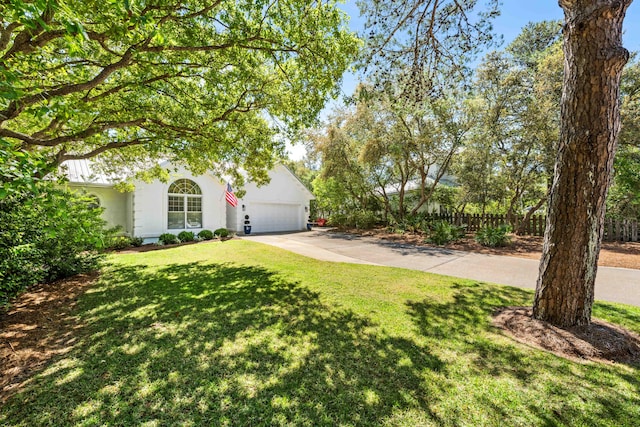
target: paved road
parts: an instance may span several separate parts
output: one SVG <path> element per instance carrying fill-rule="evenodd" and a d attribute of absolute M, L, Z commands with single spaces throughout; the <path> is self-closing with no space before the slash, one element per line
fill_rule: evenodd
<path fill-rule="evenodd" d="M 374 238 L 315 230 L 310 232 L 243 236 L 244 239 L 276 246 L 305 256 L 328 261 L 390 266 L 424 271 L 457 277 L 534 289 L 538 271 L 538 260 L 482 254 L 436 248 L 420 247 L 381 240 Z M 606 267 L 599 267 L 596 282 L 595 297 L 600 300 L 623 303 L 640 306 L 640 270 Z"/>

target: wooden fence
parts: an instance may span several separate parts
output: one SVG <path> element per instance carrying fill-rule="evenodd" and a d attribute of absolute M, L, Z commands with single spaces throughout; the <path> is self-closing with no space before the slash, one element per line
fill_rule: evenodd
<path fill-rule="evenodd" d="M 514 216 L 487 214 L 483 215 L 477 214 L 467 214 L 452 213 L 448 214 L 431 214 L 427 217 L 431 220 L 443 220 L 455 225 L 462 226 L 464 225 L 467 231 L 474 232 L 483 227 L 488 226 L 495 227 L 506 224 L 511 226 L 514 230 L 518 228 L 524 220 L 524 216 Z M 612 241 L 639 242 L 638 224 L 638 220 L 618 220 L 610 218 L 605 218 L 604 241 Z M 546 216 L 540 215 L 532 215 L 523 227 L 525 235 L 544 236 L 546 221 Z"/>
<path fill-rule="evenodd" d="M 608 217 L 605 221 L 604 240 L 610 241 L 639 242 L 638 224 L 638 220 L 614 220 Z"/>

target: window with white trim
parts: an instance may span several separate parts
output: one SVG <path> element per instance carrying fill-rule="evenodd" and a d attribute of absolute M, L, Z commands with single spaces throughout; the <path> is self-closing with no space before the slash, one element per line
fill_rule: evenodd
<path fill-rule="evenodd" d="M 168 191 L 168 229 L 179 229 L 202 228 L 202 195 L 200 187 L 193 181 L 186 179 L 180 179 L 170 185 Z"/>

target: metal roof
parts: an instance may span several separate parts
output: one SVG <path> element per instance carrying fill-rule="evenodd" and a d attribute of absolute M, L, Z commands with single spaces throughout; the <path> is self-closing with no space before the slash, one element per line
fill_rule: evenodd
<path fill-rule="evenodd" d="M 62 163 L 61 168 L 71 183 L 91 184 L 112 185 L 119 180 L 117 177 L 111 177 L 96 172 L 92 169 L 90 160 L 68 160 Z"/>

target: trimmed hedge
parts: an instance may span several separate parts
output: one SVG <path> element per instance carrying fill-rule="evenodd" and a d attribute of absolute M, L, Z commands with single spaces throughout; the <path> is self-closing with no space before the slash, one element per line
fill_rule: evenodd
<path fill-rule="evenodd" d="M 171 233 L 164 233 L 160 235 L 158 239 L 160 243 L 164 245 L 175 244 L 179 242 L 178 237 L 175 235 Z"/>
<path fill-rule="evenodd" d="M 182 231 L 178 234 L 177 238 L 178 238 L 180 242 L 190 242 L 195 240 L 195 236 L 193 232 L 189 231 Z"/>
<path fill-rule="evenodd" d="M 214 235 L 220 238 L 224 238 L 228 237 L 230 233 L 229 232 L 226 228 L 219 228 L 214 231 Z"/>
<path fill-rule="evenodd" d="M 207 229 L 203 229 L 198 233 L 198 237 L 203 240 L 210 240 L 214 238 L 214 235 L 212 231 Z"/>

